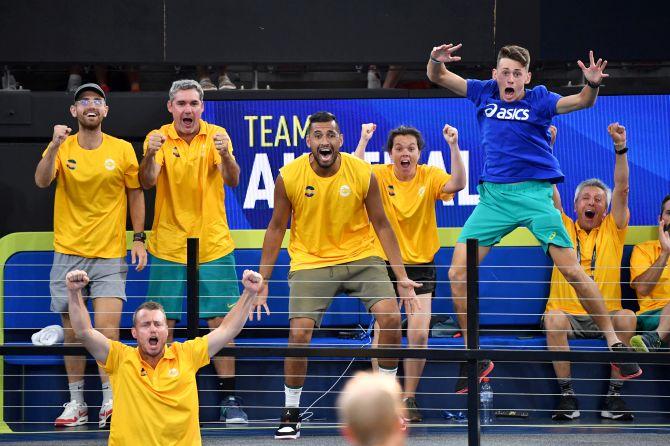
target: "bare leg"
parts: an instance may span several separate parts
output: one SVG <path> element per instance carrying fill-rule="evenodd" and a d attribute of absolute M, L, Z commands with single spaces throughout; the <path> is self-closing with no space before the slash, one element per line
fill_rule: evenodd
<path fill-rule="evenodd" d="M 315 324 L 314 320 L 307 318 L 294 318 L 290 320 L 289 347 L 303 347 L 309 345 L 312 337 Z M 284 361 L 285 382 L 286 386 L 294 388 L 302 387 L 304 383 L 308 363 L 307 358 L 290 357 L 286 357 Z"/>
<path fill-rule="evenodd" d="M 401 323 L 399 310 L 397 300 L 393 298 L 382 300 L 374 304 L 370 310 L 373 314 L 379 324 L 380 330 L 378 343 L 381 348 L 388 347 L 398 347 L 401 343 Z M 379 366 L 388 369 L 392 369 L 397 368 L 398 362 L 398 358 L 379 358 L 378 361 Z"/>
<path fill-rule="evenodd" d="M 428 343 L 428 336 L 432 311 L 431 309 L 432 293 L 416 295 L 420 299 L 422 308 L 421 313 L 408 314 L 408 322 L 407 335 L 409 348 L 426 348 Z M 420 359 L 404 358 L 404 398 L 414 397 L 426 363 L 426 359 Z"/>
<path fill-rule="evenodd" d="M 64 356 L 64 362 L 69 385 L 84 379 L 84 375 L 86 363 L 86 359 L 85 356 Z M 61 313 L 61 315 L 64 331 L 64 344 L 68 345 L 79 344 L 72 329 L 68 313 Z"/>
<path fill-rule="evenodd" d="M 551 310 L 545 313 L 544 322 L 546 333 L 548 350 L 553 351 L 569 351 L 568 337 L 571 327 L 569 320 L 566 314 L 559 310 Z M 553 368 L 558 379 L 569 379 L 571 376 L 571 369 L 570 362 L 566 361 L 553 361 Z"/>

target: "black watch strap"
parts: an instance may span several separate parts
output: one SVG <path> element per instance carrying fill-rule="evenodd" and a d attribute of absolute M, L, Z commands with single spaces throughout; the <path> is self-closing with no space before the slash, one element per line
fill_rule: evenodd
<path fill-rule="evenodd" d="M 593 83 L 587 79 L 585 81 L 586 85 L 590 87 L 591 88 L 596 89 L 600 88 L 601 84 L 597 84 Z"/>
<path fill-rule="evenodd" d="M 618 155 L 622 155 L 626 153 L 626 152 L 630 149 L 626 146 L 621 149 L 616 149 L 616 146 L 615 149 L 615 153 Z"/>
<path fill-rule="evenodd" d="M 138 233 L 134 233 L 133 236 L 133 241 L 139 241 L 144 243 L 146 240 L 146 233 L 144 232 L 140 232 Z"/>

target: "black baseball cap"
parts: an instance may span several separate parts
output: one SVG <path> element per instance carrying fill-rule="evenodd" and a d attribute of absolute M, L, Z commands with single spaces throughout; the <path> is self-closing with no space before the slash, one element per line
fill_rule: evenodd
<path fill-rule="evenodd" d="M 86 83 L 77 88 L 74 94 L 74 100 L 77 101 L 79 97 L 83 92 L 88 91 L 93 91 L 97 93 L 106 100 L 106 96 L 104 91 L 98 84 L 92 83 Z"/>

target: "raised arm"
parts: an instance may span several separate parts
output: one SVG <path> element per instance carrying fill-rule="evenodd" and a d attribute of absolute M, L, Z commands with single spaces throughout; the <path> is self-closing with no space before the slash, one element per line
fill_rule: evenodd
<path fill-rule="evenodd" d="M 443 186 L 442 191 L 443 193 L 452 194 L 456 193 L 463 189 L 466 185 L 467 180 L 465 166 L 462 159 L 458 143 L 458 130 L 454 127 L 445 124 L 443 131 L 443 136 L 450 147 L 451 157 L 451 177 L 447 183 Z"/>
<path fill-rule="evenodd" d="M 612 194 L 611 209 L 611 213 L 618 228 L 623 228 L 627 226 L 629 213 L 628 201 L 629 193 L 629 167 L 627 158 L 626 131 L 625 127 L 617 123 L 613 123 L 608 126 L 608 132 L 614 144 L 615 154 L 614 187 Z"/>
<path fill-rule="evenodd" d="M 276 180 L 274 194 L 274 210 L 265 235 L 262 250 L 262 254 L 259 269 L 260 274 L 264 280 L 257 296 L 254 309 L 259 321 L 261 317 L 261 309 L 263 308 L 268 316 L 270 313 L 267 303 L 268 293 L 268 282 L 272 274 L 273 269 L 276 262 L 286 230 L 292 207 L 286 192 L 282 177 L 279 175 Z M 253 313 L 249 316 L 253 319 Z"/>
<path fill-rule="evenodd" d="M 456 94 L 463 97 L 467 96 L 467 81 L 460 76 L 448 70 L 445 64 L 462 60 L 460 56 L 452 56 L 453 53 L 461 48 L 461 44 L 455 45 L 451 44 L 443 44 L 432 49 L 429 60 L 427 64 L 427 77 L 433 82 L 441 86 L 450 90 Z"/>
<path fill-rule="evenodd" d="M 210 358 L 217 353 L 226 345 L 230 343 L 239 333 L 243 327 L 249 315 L 252 305 L 255 301 L 258 292 L 263 283 L 262 275 L 250 270 L 244 270 L 242 281 L 244 289 L 235 306 L 231 309 L 218 327 L 205 336 L 208 338 L 208 351 Z"/>
<path fill-rule="evenodd" d="M 415 313 L 421 310 L 420 302 L 416 298 L 415 289 L 422 285 L 409 279 L 405 269 L 396 236 L 386 216 L 381 200 L 378 184 L 373 173 L 371 177 L 369 190 L 365 200 L 365 204 L 369 219 L 372 224 L 397 279 L 397 287 L 399 296 L 408 313 Z"/>
<path fill-rule="evenodd" d="M 59 148 L 72 131 L 72 129 L 65 125 L 55 125 L 52 140 L 48 145 L 46 153 L 38 163 L 35 173 L 35 182 L 38 187 L 45 188 L 49 186 L 55 177 L 55 162 Z"/>
<path fill-rule="evenodd" d="M 157 131 L 153 131 L 147 138 L 145 142 L 145 153 L 139 167 L 139 177 L 140 183 L 144 189 L 149 189 L 155 186 L 159 174 L 161 170 L 161 165 L 155 162 L 155 154 L 159 151 L 166 140 L 166 136 Z"/>
<path fill-rule="evenodd" d="M 229 149 L 230 143 L 230 139 L 226 132 L 222 132 L 214 135 L 213 139 L 215 144 L 215 146 L 221 157 L 222 162 L 218 167 L 222 175 L 225 184 L 231 187 L 235 187 L 239 184 L 240 168 L 233 156 L 231 156 Z"/>
<path fill-rule="evenodd" d="M 661 218 L 658 229 L 659 235 L 659 240 L 661 247 L 661 251 L 658 258 L 654 262 L 646 271 L 635 278 L 631 283 L 631 287 L 636 290 L 637 294 L 641 296 L 648 296 L 657 284 L 670 258 L 670 236 L 665 229 L 663 220 Z M 636 247 L 633 254 L 635 254 Z"/>
<path fill-rule="evenodd" d="M 373 123 L 361 124 L 361 136 L 359 140 L 358 144 L 354 152 L 354 155 L 359 158 L 365 160 L 365 150 L 376 129 L 376 124 Z"/>
<path fill-rule="evenodd" d="M 589 65 L 587 68 L 580 59 L 577 63 L 583 73 L 586 84 L 578 94 L 562 97 L 557 103 L 556 109 L 558 114 L 563 114 L 583 109 L 588 108 L 594 105 L 598 94 L 599 88 L 604 78 L 609 77 L 609 74 L 605 74 L 604 70 L 607 64 L 607 60 L 598 59 L 598 62 L 594 61 L 593 51 L 589 51 Z"/>
<path fill-rule="evenodd" d="M 100 363 L 106 363 L 110 348 L 110 340 L 92 327 L 90 316 L 82 298 L 81 291 L 90 281 L 85 271 L 77 270 L 69 272 L 66 276 L 66 283 L 68 291 L 68 304 L 69 316 L 73 330 L 77 339 L 81 341 L 90 354 Z"/>

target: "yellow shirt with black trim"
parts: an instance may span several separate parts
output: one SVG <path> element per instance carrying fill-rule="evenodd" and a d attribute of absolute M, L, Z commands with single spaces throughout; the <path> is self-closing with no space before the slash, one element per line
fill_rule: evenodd
<path fill-rule="evenodd" d="M 661 254 L 661 246 L 659 240 L 651 240 L 634 246 L 630 260 L 630 266 L 631 284 L 639 276 L 647 271 Z M 660 309 L 670 303 L 670 266 L 666 265 L 663 270 L 656 285 L 652 290 L 650 294 L 645 296 L 637 294 L 638 301 L 640 309 L 637 314 Z"/>
<path fill-rule="evenodd" d="M 416 264 L 432 262 L 435 254 L 440 248 L 438 236 L 435 206 L 437 200 L 449 201 L 453 198 L 453 194 L 441 192 L 443 187 L 452 177 L 443 170 L 434 166 L 418 165 L 415 177 L 408 181 L 401 181 L 395 175 L 392 164 L 384 165 L 378 164 L 372 166 L 372 171 L 378 183 L 382 199 L 383 207 L 398 240 L 404 264 Z M 381 257 L 387 258 L 378 239 L 375 235 L 375 244 Z"/>
<path fill-rule="evenodd" d="M 162 167 L 156 183 L 155 211 L 151 235 L 148 240 L 148 249 L 151 254 L 164 260 L 181 263 L 186 263 L 186 239 L 193 237 L 199 238 L 200 263 L 218 259 L 233 251 L 234 245 L 226 217 L 224 182 L 218 166 L 222 163 L 221 157 L 214 145 L 213 136 L 218 133 L 228 134 L 225 129 L 201 120 L 198 133 L 189 144 L 179 137 L 173 123 L 162 126 L 157 131 L 166 137 L 166 141 L 155 155 L 155 162 Z M 144 145 L 145 154 L 150 134 L 146 138 Z M 229 152 L 232 157 L 232 141 L 229 145 Z"/>
<path fill-rule="evenodd" d="M 126 256 L 126 236 L 127 190 L 140 188 L 138 177 L 138 162 L 132 145 L 128 142 L 103 133 L 101 145 L 94 149 L 84 149 L 79 145 L 76 134 L 68 136 L 58 149 L 54 166 L 56 181 L 56 189 L 54 207 L 54 250 L 59 253 L 90 258 L 118 258 Z"/>
<path fill-rule="evenodd" d="M 374 244 L 374 232 L 365 207 L 365 200 L 368 193 L 371 177 L 371 165 L 349 154 L 340 152 L 341 164 L 337 173 L 329 177 L 319 177 L 310 166 L 310 154 L 304 154 L 280 169 L 288 198 L 292 206 L 292 214 L 289 246 L 288 251 L 291 258 L 291 271 L 317 268 L 345 263 L 376 255 Z"/>
<path fill-rule="evenodd" d="M 622 310 L 621 300 L 620 271 L 626 233 L 628 228 L 629 214 L 626 218 L 626 227 L 619 229 L 611 213 L 606 216 L 599 227 L 587 232 L 580 228 L 579 224 L 562 212 L 563 223 L 575 247 L 579 244 L 581 265 L 587 275 L 592 276 L 604 299 L 607 311 Z M 545 310 L 561 310 L 569 314 L 582 315 L 588 314 L 579 301 L 574 290 L 555 265 L 552 271 L 549 298 Z M 595 246 L 595 271 L 590 270 Z"/>
<path fill-rule="evenodd" d="M 199 421 L 199 408 L 196 378 L 196 372 L 210 362 L 207 337 L 200 337 L 183 343 L 175 342 L 165 348 L 164 355 L 159 361 L 155 369 L 141 358 L 138 348 L 125 345 L 117 341 L 110 341 L 110 350 L 105 364 L 99 363 L 109 375 L 113 393 L 114 409 L 113 420 L 108 444 L 124 446 L 131 445 L 189 446 L 201 444 Z"/>

